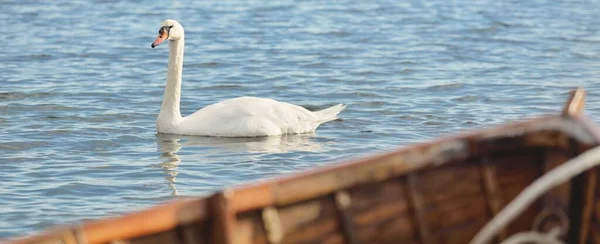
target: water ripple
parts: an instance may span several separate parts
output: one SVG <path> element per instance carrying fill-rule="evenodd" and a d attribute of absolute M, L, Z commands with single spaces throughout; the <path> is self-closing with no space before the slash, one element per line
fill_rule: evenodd
<path fill-rule="evenodd" d="M 463 130 L 485 127 L 537 114 L 558 113 L 570 89 L 579 86 L 590 91 L 586 112 L 594 119 L 600 118 L 600 60 L 600 20 L 593 2 L 558 2 L 436 1 L 432 2 L 364 1 L 349 0 L 325 4 L 314 1 L 227 2 L 187 1 L 54 1 L 50 2 L 9 0 L 2 3 L 4 15 L 0 15 L 0 21 L 10 29 L 0 50 L 0 120 L 0 164 L 4 170 L 0 198 L 0 238 L 27 233 L 54 225 L 119 214 L 177 198 L 206 194 L 222 187 L 260 180 L 354 157 L 388 150 Z M 179 19 L 187 30 L 181 112 L 187 115 L 202 107 L 223 99 L 245 95 L 267 97 L 293 103 L 315 110 L 339 103 L 349 104 L 340 119 L 323 125 L 314 134 L 255 139 L 231 139 L 157 135 L 153 126 L 161 104 L 166 74 L 168 49 L 162 45 L 152 50 L 149 46 L 164 18 Z"/>

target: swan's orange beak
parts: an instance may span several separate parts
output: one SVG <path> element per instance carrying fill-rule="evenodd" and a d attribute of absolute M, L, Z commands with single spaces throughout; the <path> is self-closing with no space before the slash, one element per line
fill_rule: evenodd
<path fill-rule="evenodd" d="M 169 35 L 168 36 L 168 31 L 163 28 L 161 28 L 158 36 L 152 44 L 151 47 L 153 48 L 157 46 L 163 42 L 163 41 L 167 39 Z"/>

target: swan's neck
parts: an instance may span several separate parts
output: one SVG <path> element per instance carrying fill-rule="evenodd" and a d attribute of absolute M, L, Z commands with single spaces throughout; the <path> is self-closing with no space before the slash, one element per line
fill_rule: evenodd
<path fill-rule="evenodd" d="M 182 83 L 182 72 L 184 48 L 184 40 L 183 36 L 178 40 L 170 41 L 169 46 L 169 55 L 167 79 L 164 96 L 162 103 L 161 110 L 158 117 L 158 122 L 164 125 L 177 125 L 182 119 L 180 111 L 181 81 Z"/>

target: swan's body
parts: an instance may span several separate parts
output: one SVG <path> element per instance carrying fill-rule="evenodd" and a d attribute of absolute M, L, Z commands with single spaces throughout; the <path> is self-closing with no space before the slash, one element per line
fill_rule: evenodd
<path fill-rule="evenodd" d="M 251 97 L 238 97 L 207 106 L 188 116 L 182 117 L 180 113 L 180 102 L 184 41 L 184 34 L 183 27 L 175 20 L 165 20 L 157 38 L 152 47 L 156 46 L 166 39 L 170 40 L 167 82 L 161 109 L 156 122 L 157 131 L 161 133 L 208 136 L 241 137 L 271 136 L 285 134 L 296 134 L 314 131 L 320 124 L 336 119 L 338 115 L 346 106 L 341 104 L 322 110 L 313 112 L 299 106 L 270 99 Z"/>

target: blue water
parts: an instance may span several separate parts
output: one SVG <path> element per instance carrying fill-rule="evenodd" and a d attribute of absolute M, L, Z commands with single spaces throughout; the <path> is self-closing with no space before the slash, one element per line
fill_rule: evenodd
<path fill-rule="evenodd" d="M 0 17 L 2 40 L 0 52 L 0 237 L 18 236 L 44 229 L 52 225 L 110 216 L 147 207 L 176 198 L 203 195 L 220 188 L 290 173 L 359 156 L 372 154 L 468 129 L 481 128 L 542 114 L 558 113 L 570 90 L 578 86 L 588 89 L 587 115 L 600 123 L 600 1 L 594 1 L 414 1 L 252 1 L 228 2 L 212 1 L 37 1 L 9 0 L 0 2 Z M 206 105 L 228 98 L 245 95 L 273 98 L 318 110 L 339 103 L 349 104 L 339 120 L 322 125 L 315 134 L 256 139 L 222 139 L 157 135 L 154 128 L 164 89 L 168 47 L 149 48 L 165 18 L 179 19 L 186 31 L 182 102 L 182 114 L 187 115 Z"/>

